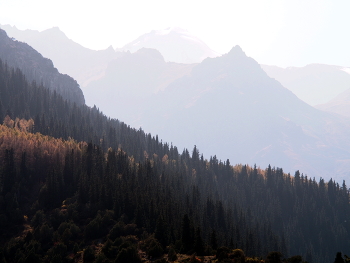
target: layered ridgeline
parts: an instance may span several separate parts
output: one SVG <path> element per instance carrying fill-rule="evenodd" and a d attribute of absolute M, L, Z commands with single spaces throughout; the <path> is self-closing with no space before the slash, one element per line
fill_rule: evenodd
<path fill-rule="evenodd" d="M 257 62 L 246 56 L 239 47 L 235 47 L 229 53 L 217 58 L 209 58 L 198 64 L 189 65 L 179 78 L 173 80 L 169 79 L 161 89 L 157 87 L 170 66 L 154 50 L 144 49 L 115 60 L 108 68 L 105 78 L 91 83 L 86 87 L 85 92 L 88 103 L 97 102 L 101 110 L 134 126 L 159 135 L 167 141 L 171 141 L 179 147 L 190 147 L 194 144 L 198 146 L 206 156 L 214 153 L 222 159 L 228 158 L 237 162 L 255 164 L 265 167 L 269 164 L 282 167 L 289 172 L 300 170 L 312 177 L 334 178 L 340 180 L 349 176 L 350 138 L 348 134 L 350 122 L 342 117 L 320 111 L 306 104 L 275 80 L 268 77 Z"/>
<path fill-rule="evenodd" d="M 67 74 L 72 77 L 83 87 L 89 83 L 90 81 L 98 79 L 104 76 L 104 73 L 109 62 L 123 53 L 117 52 L 111 46 L 104 50 L 95 51 L 84 47 L 70 39 L 57 27 L 54 27 L 40 32 L 36 30 L 18 30 L 15 26 L 5 25 L 0 26 L 11 37 L 28 44 L 45 57 L 50 59 L 61 73 Z"/>
<path fill-rule="evenodd" d="M 281 83 L 285 87 L 290 90 L 302 100 L 313 106 L 326 103 L 337 96 L 341 93 L 350 88 L 350 68 L 346 68 L 339 66 L 320 64 L 310 64 L 304 67 L 291 67 L 283 68 L 275 66 L 262 65 L 262 67 L 267 74 Z"/>
<path fill-rule="evenodd" d="M 167 62 L 173 62 L 190 64 L 195 63 L 199 63 L 209 57 L 215 57 L 220 56 L 220 54 L 210 49 L 204 42 L 188 32 L 189 31 L 176 27 L 172 27 L 162 30 L 154 30 L 139 37 L 118 50 L 123 51 L 129 51 L 133 53 L 143 48 L 157 49 L 162 55 Z"/>
<path fill-rule="evenodd" d="M 51 28 L 40 32 L 35 30 L 18 30 L 15 26 L 5 25 L 1 25 L 1 28 L 5 30 L 9 36 L 27 43 L 39 52 L 45 57 L 50 58 L 59 71 L 69 75 L 78 81 L 83 88 L 93 81 L 104 77 L 108 64 L 115 59 L 128 53 L 133 53 L 145 47 L 159 50 L 166 61 L 181 63 L 198 63 L 209 57 L 215 57 L 220 55 L 213 51 L 202 41 L 185 30 L 178 28 L 170 28 L 163 30 L 155 30 L 143 35 L 121 48 L 114 50 L 111 46 L 104 50 L 95 51 L 82 46 L 70 39 L 57 27 Z M 176 76 L 176 73 L 171 74 Z M 107 86 L 102 88 L 109 88 Z"/>
<path fill-rule="evenodd" d="M 36 83 L 44 85 L 51 90 L 54 90 L 65 98 L 80 105 L 85 103 L 83 94 L 78 84 L 74 79 L 67 75 L 60 74 L 50 59 L 45 58 L 28 44 L 14 40 L 8 37 L 4 30 L 0 29 L 0 58 L 11 67 L 16 67 L 22 70 L 29 82 L 35 81 Z"/>
<path fill-rule="evenodd" d="M 272 66 L 262 65 L 263 70 L 271 77 L 274 78 L 304 101 L 318 109 L 339 114 L 350 118 L 350 68 L 345 68 L 340 66 L 336 66 L 319 64 L 311 64 L 304 67 L 293 67 L 283 68 Z"/>
<path fill-rule="evenodd" d="M 178 253 L 216 256 L 220 262 L 236 256 L 242 257 L 242 251 L 231 249 L 241 248 L 247 257 L 265 257 L 270 251 L 280 251 L 285 258 L 299 254 L 309 262 L 330 262 L 338 250 L 348 254 L 349 245 L 350 225 L 347 220 L 350 214 L 349 196 L 345 182 L 340 186 L 332 180 L 318 182 L 297 172 L 294 177 L 283 173 L 282 169 L 269 167 L 265 170 L 242 165 L 232 166 L 229 161 L 221 162 L 214 156 L 206 161 L 196 147 L 190 152 L 186 149 L 180 154 L 175 146 L 161 143 L 150 135 L 128 128 L 125 124 L 107 118 L 97 110 L 63 100 L 61 96 L 43 87 L 28 83 L 20 70 L 8 68 L 0 62 L 0 91 L 8 103 L 6 111 L 1 107 L 1 117 L 4 121 L 0 128 L 0 234 L 0 260 L 6 262 L 76 262 L 82 259 L 87 262 L 141 262 L 140 257 L 158 259 L 164 256 L 172 262 Z M 268 257 L 280 256 L 277 252 Z M 86 141 L 78 143 L 74 139 Z M 262 262 L 258 259 L 250 262 Z"/>
<path fill-rule="evenodd" d="M 177 79 L 182 77 L 188 75 L 196 64 L 179 64 L 165 61 L 160 52 L 154 49 L 149 49 L 143 48 L 134 53 L 126 53 L 113 61 L 108 66 L 105 76 L 97 81 L 92 82 L 84 88 L 84 93 L 86 100 L 86 104 L 91 106 L 95 105 L 99 105 L 105 114 L 112 116 L 127 122 L 135 127 L 142 127 L 146 110 L 151 107 L 159 108 L 157 104 L 153 105 L 155 94 L 165 89 L 171 83 Z"/>
<path fill-rule="evenodd" d="M 85 49 L 67 38 L 59 29 L 55 28 L 40 32 L 27 30 L 23 31 L 7 26 L 2 26 L 11 34 L 17 38 L 35 44 L 41 53 L 45 53 L 61 68 L 73 68 L 74 78 L 81 79 L 86 100 L 89 106 L 96 105 L 109 116 L 117 118 L 135 127 L 143 127 L 146 131 L 159 134 L 167 141 L 172 141 L 179 147 L 191 147 L 194 143 L 208 156 L 215 153 L 221 158 L 234 158 L 238 162 L 256 164 L 263 167 L 270 164 L 283 167 L 288 173 L 298 169 L 311 176 L 321 176 L 328 179 L 335 178 L 339 181 L 349 175 L 349 153 L 347 129 L 349 121 L 313 110 L 297 100 L 293 94 L 286 92 L 276 92 L 266 86 L 273 85 L 278 90 L 284 90 L 282 86 L 269 79 L 255 62 L 234 77 L 232 71 L 246 63 L 247 57 L 225 55 L 221 58 L 210 59 L 197 66 L 198 70 L 191 71 L 196 64 L 167 63 L 155 50 L 143 49 L 131 54 L 109 51 L 94 51 Z M 339 67 L 323 65 L 310 65 L 303 68 L 294 68 L 282 69 L 270 68 L 275 75 L 269 73 L 300 97 L 311 103 L 317 103 L 325 99 L 325 96 L 334 96 L 345 88 L 350 75 L 346 73 Z M 129 45 L 135 51 L 147 42 L 154 48 L 158 40 L 161 46 L 166 44 L 171 39 L 173 43 L 182 43 L 181 47 L 190 49 L 190 43 L 196 44 L 199 51 L 200 41 L 196 41 L 182 30 L 175 28 L 163 31 L 152 31 Z M 348 108 L 346 96 L 340 95 L 336 100 L 318 108 L 345 114 Z M 313 88 L 312 97 L 303 97 L 303 91 L 298 88 L 306 86 Z M 215 133 L 220 135 L 215 143 L 210 143 Z M 254 85 L 249 92 L 245 90 L 245 86 Z M 209 73 L 202 69 L 206 67 L 211 68 Z M 101 65 L 96 70 L 92 65 Z M 83 79 L 78 71 L 86 75 Z M 226 89 L 218 88 L 226 85 Z M 208 96 L 213 96 L 212 102 Z M 163 91 L 161 96 L 158 91 Z"/>
<path fill-rule="evenodd" d="M 331 100 L 326 103 L 317 105 L 315 107 L 321 110 L 332 112 L 348 117 L 350 117 L 350 89 L 349 87 L 348 89 L 341 93 L 337 96 Z M 347 85 L 350 87 L 350 83 Z"/>

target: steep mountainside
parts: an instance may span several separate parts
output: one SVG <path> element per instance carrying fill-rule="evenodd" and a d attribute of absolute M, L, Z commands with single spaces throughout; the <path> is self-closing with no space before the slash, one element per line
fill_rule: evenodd
<path fill-rule="evenodd" d="M 118 50 L 134 52 L 142 48 L 150 48 L 159 50 L 162 55 L 166 61 L 189 64 L 202 62 L 205 58 L 210 57 L 216 57 L 220 55 L 220 54 L 212 50 L 202 41 L 196 37 L 192 35 L 187 31 L 183 29 L 175 27 L 176 28 L 168 28 L 164 30 L 154 30 L 148 33 L 141 36 L 135 40 Z"/>
<path fill-rule="evenodd" d="M 319 104 L 323 104 L 334 98 L 342 92 L 350 88 L 350 74 L 343 68 L 344 67 L 320 64 L 311 64 L 304 67 L 294 67 L 282 68 L 275 66 L 262 65 L 262 67 L 267 74 L 272 78 L 274 78 L 278 81 L 285 87 L 290 90 L 300 98 L 300 99 L 313 106 Z"/>
<path fill-rule="evenodd" d="M 204 154 L 215 153 L 221 158 L 228 158 L 236 162 L 283 167 L 288 172 L 299 169 L 310 176 L 318 176 L 341 179 L 349 177 L 350 143 L 349 135 L 350 125 L 349 121 L 337 116 L 316 110 L 302 101 L 276 81 L 270 78 L 253 59 L 246 57 L 239 47 L 234 47 L 229 54 L 213 59 L 207 59 L 193 69 L 189 77 L 185 77 L 171 84 L 163 93 L 159 94 L 153 105 L 157 105 L 158 112 L 149 112 L 145 114 L 145 120 L 142 127 L 147 131 L 157 131 L 162 138 L 173 141 L 177 146 L 196 144 Z"/>
<path fill-rule="evenodd" d="M 134 53 L 127 52 L 122 56 L 109 63 L 105 76 L 97 81 L 91 82 L 88 86 L 84 88 L 84 93 L 87 105 L 91 106 L 96 105 L 106 114 L 127 122 L 131 125 L 139 125 L 145 111 L 150 106 L 155 94 L 165 89 L 171 83 L 175 80 L 189 74 L 196 64 L 181 64 L 169 62 L 165 62 L 161 54 L 157 50 L 143 48 Z"/>
<path fill-rule="evenodd" d="M 149 80 L 150 72 L 144 78 L 140 72 L 159 71 L 164 68 L 160 57 L 145 56 L 142 70 L 134 72 L 134 67 L 124 67 L 122 76 L 130 76 L 135 77 L 134 87 L 128 86 L 125 92 L 117 93 L 125 83 L 119 78 L 114 78 L 115 91 L 104 94 L 98 87 L 98 82 L 90 91 L 89 98 L 98 97 L 106 104 L 97 104 L 102 111 L 106 111 L 113 117 L 123 116 L 123 121 L 130 123 L 135 127 L 141 127 L 148 132 L 156 133 L 166 141 L 171 141 L 180 148 L 195 145 L 207 156 L 214 154 L 223 159 L 229 158 L 231 161 L 265 166 L 269 165 L 281 167 L 292 174 L 297 169 L 311 176 L 341 179 L 349 176 L 350 164 L 349 122 L 339 116 L 319 111 L 298 99 L 295 95 L 275 80 L 268 77 L 257 62 L 247 57 L 239 47 L 235 47 L 228 54 L 215 58 L 209 58 L 194 66 L 190 73 L 175 80 L 160 92 L 153 94 L 149 91 L 155 89 L 154 77 Z M 141 76 L 138 84 L 137 76 Z M 137 86 L 138 90 L 133 93 Z"/>
<path fill-rule="evenodd" d="M 345 91 L 341 93 L 333 99 L 326 103 L 317 105 L 316 104 L 315 108 L 322 110 L 339 114 L 348 117 L 350 117 L 350 88 Z M 350 86 L 350 83 L 347 85 Z"/>
<path fill-rule="evenodd" d="M 59 28 L 55 27 L 41 32 L 34 30 L 20 30 L 15 27 L 7 25 L 1 25 L 1 28 L 6 31 L 9 36 L 23 42 L 27 43 L 39 52 L 45 57 L 51 59 L 55 66 L 59 71 L 72 77 L 83 87 L 92 81 L 103 77 L 107 66 L 108 62 L 121 55 L 121 52 L 116 52 L 111 46 L 104 50 L 95 51 L 84 47 L 68 38 Z"/>
<path fill-rule="evenodd" d="M 198 257 L 205 255 L 218 262 L 234 262 L 237 256 L 246 262 L 271 262 L 268 258 L 287 258 L 293 255 L 287 262 L 293 262 L 301 256 L 310 263 L 326 263 L 331 261 L 337 250 L 348 254 L 350 226 L 348 219 L 350 215 L 349 193 L 345 181 L 341 186 L 333 181 L 316 180 L 296 172 L 294 177 L 284 173 L 282 169 L 269 167 L 264 170 L 243 165 L 232 166 L 229 161 L 221 162 L 214 156 L 208 160 L 204 159 L 197 148 L 193 148 L 192 155 L 186 148 L 180 154 L 176 147 L 162 142 L 141 130 L 135 130 L 116 120 L 109 119 L 96 109 L 66 101 L 59 95 L 33 83 L 28 83 L 20 70 L 7 67 L 0 61 L 0 119 L 5 118 L 0 130 L 0 262 L 7 262 L 146 262 L 173 262 L 177 253 L 196 254 L 196 258 L 179 255 L 178 262 L 199 262 Z M 254 61 L 245 60 L 241 67 L 254 71 Z M 235 49 L 226 58 L 233 56 L 236 60 L 243 55 L 239 49 Z M 7 111 L 3 110 L 1 99 L 8 104 Z M 198 68 L 194 75 L 201 72 L 204 68 Z"/>
<path fill-rule="evenodd" d="M 18 67 L 26 75 L 26 79 L 30 82 L 34 81 L 45 86 L 50 89 L 55 91 L 63 96 L 63 98 L 67 99 L 80 105 L 85 103 L 83 94 L 78 84 L 74 79 L 67 75 L 60 74 L 56 68 L 53 65 L 52 61 L 44 57 L 34 49 L 27 44 L 9 38 L 4 30 L 0 29 L 0 58 L 11 67 Z"/>

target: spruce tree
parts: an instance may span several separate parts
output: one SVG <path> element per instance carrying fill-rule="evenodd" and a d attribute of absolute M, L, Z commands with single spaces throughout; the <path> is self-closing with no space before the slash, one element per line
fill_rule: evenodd
<path fill-rule="evenodd" d="M 341 252 L 337 252 L 336 257 L 334 261 L 334 263 L 344 263 L 344 258 L 343 260 L 342 253 Z"/>

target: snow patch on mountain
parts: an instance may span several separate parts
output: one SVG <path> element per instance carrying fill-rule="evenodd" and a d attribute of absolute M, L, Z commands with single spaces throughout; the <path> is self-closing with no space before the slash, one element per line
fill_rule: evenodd
<path fill-rule="evenodd" d="M 341 70 L 349 74 L 350 74 L 350 68 L 342 68 Z"/>

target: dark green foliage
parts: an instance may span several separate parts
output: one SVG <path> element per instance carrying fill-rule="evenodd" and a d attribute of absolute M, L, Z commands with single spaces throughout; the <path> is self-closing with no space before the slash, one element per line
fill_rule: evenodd
<path fill-rule="evenodd" d="M 84 263 L 87 262 L 87 263 L 89 262 L 93 262 L 95 259 L 95 251 L 93 250 L 91 246 L 89 246 L 84 250 L 83 257 L 83 261 Z"/>
<path fill-rule="evenodd" d="M 159 241 L 163 248 L 164 248 L 169 244 L 168 241 L 169 237 L 168 239 L 167 227 L 166 227 L 164 219 L 161 217 L 159 217 L 157 221 L 157 223 L 155 231 L 155 238 Z"/>
<path fill-rule="evenodd" d="M 131 245 L 129 246 L 121 249 L 116 258 L 115 263 L 137 263 L 141 262 L 141 260 L 137 252 L 137 250 L 135 246 Z"/>
<path fill-rule="evenodd" d="M 169 248 L 168 256 L 168 260 L 171 262 L 177 260 L 178 256 L 177 258 L 177 254 L 174 248 L 172 247 Z"/>
<path fill-rule="evenodd" d="M 282 261 L 282 254 L 279 252 L 270 252 L 267 256 L 265 262 L 266 263 L 281 263 Z"/>
<path fill-rule="evenodd" d="M 148 249 L 148 255 L 154 258 L 156 258 L 162 256 L 164 253 L 164 251 L 160 243 L 158 242 L 154 242 L 154 243 L 149 245 L 151 246 Z"/>
<path fill-rule="evenodd" d="M 238 249 L 233 250 L 229 255 L 229 258 L 234 260 L 235 263 L 245 263 L 245 255 L 243 251 L 244 250 Z"/>
<path fill-rule="evenodd" d="M 33 250 L 30 250 L 30 251 L 26 257 L 25 258 L 24 262 L 27 263 L 33 263 L 35 262 L 40 263 L 41 261 L 40 255 L 36 254 L 35 253 Z"/>
<path fill-rule="evenodd" d="M 230 249 L 226 247 L 219 247 L 216 252 L 216 258 L 217 258 L 219 262 L 224 261 L 226 259 L 228 259 L 229 255 Z"/>
<path fill-rule="evenodd" d="M 63 262 L 66 260 L 67 252 L 67 246 L 64 244 L 60 242 L 55 244 L 54 245 L 54 246 L 50 248 L 47 252 L 48 255 L 50 259 L 50 262 Z"/>
<path fill-rule="evenodd" d="M 342 253 L 341 252 L 337 252 L 336 257 L 334 261 L 334 263 L 344 263 L 345 262 L 342 256 Z"/>
<path fill-rule="evenodd" d="M 85 230 L 85 234 L 86 238 L 93 239 L 97 238 L 103 235 L 100 230 L 101 222 L 101 218 L 99 215 L 94 219 L 86 226 Z"/>
<path fill-rule="evenodd" d="M 200 227 L 197 227 L 196 231 L 195 232 L 194 249 L 195 253 L 199 256 L 203 256 L 204 254 L 205 246 L 204 248 L 204 243 L 203 241 L 201 232 Z"/>
<path fill-rule="evenodd" d="M 218 246 L 217 241 L 216 231 L 214 230 L 213 230 L 210 237 L 210 244 L 213 250 L 217 250 Z"/>
<path fill-rule="evenodd" d="M 94 262 L 95 263 L 108 263 L 110 262 L 106 256 L 102 253 L 100 253 L 96 258 Z"/>
<path fill-rule="evenodd" d="M 185 214 L 182 221 L 182 237 L 183 253 L 189 253 L 193 248 L 194 241 L 193 232 L 193 227 L 187 214 Z"/>
<path fill-rule="evenodd" d="M 108 237 L 110 240 L 114 240 L 119 237 L 123 235 L 124 234 L 124 230 L 125 224 L 122 222 L 120 221 L 116 223 L 110 231 L 108 235 Z"/>
<path fill-rule="evenodd" d="M 143 241 L 143 242 L 141 246 L 142 249 L 150 256 L 154 258 L 156 258 L 162 256 L 164 253 L 164 251 L 160 243 L 154 236 L 153 234 Z"/>
<path fill-rule="evenodd" d="M 41 226 L 40 228 L 38 227 L 35 232 L 35 235 L 38 241 L 39 240 L 41 243 L 46 244 L 47 244 L 51 242 L 53 237 L 53 228 L 50 228 L 46 223 L 42 225 Z"/>
<path fill-rule="evenodd" d="M 318 182 L 297 172 L 294 177 L 283 173 L 282 169 L 272 167 L 262 170 L 244 165 L 231 166 L 229 160 L 222 162 L 215 156 L 206 161 L 195 146 L 191 156 L 186 148 L 180 155 L 176 147 L 162 142 L 141 130 L 136 130 L 118 121 L 107 118 L 95 107 L 78 106 L 63 100 L 60 96 L 34 83 L 29 85 L 20 71 L 10 69 L 0 62 L 0 90 L 3 116 L 7 112 L 12 119 L 25 117 L 35 119 L 33 131 L 65 139 L 70 137 L 87 143 L 73 149 L 68 147 L 61 151 L 57 145 L 51 146 L 57 151 L 52 155 L 45 155 L 39 146 L 31 153 L 25 146 L 4 148 L 0 153 L 0 214 L 1 244 L 4 244 L 3 257 L 6 261 L 38 258 L 42 261 L 58 262 L 80 257 L 79 251 L 88 251 L 91 244 L 104 242 L 103 253 L 94 260 L 118 260 L 122 262 L 129 259 L 139 261 L 136 244 L 140 240 L 147 243 L 143 248 L 154 257 L 161 256 L 169 244 L 175 244 L 176 252 L 204 254 L 206 244 L 216 251 L 219 260 L 229 260 L 234 248 L 242 248 L 247 256 L 265 257 L 270 251 L 279 251 L 286 256 L 300 254 L 309 262 L 331 263 L 335 251 L 347 251 L 350 246 L 350 214 L 349 195 L 344 181 L 342 186 L 332 180 Z M 150 233 L 151 238 L 147 239 L 142 233 Z"/>
<path fill-rule="evenodd" d="M 290 263 L 302 263 L 302 257 L 299 255 L 295 255 L 297 256 L 293 256 L 287 259 L 287 262 Z"/>

